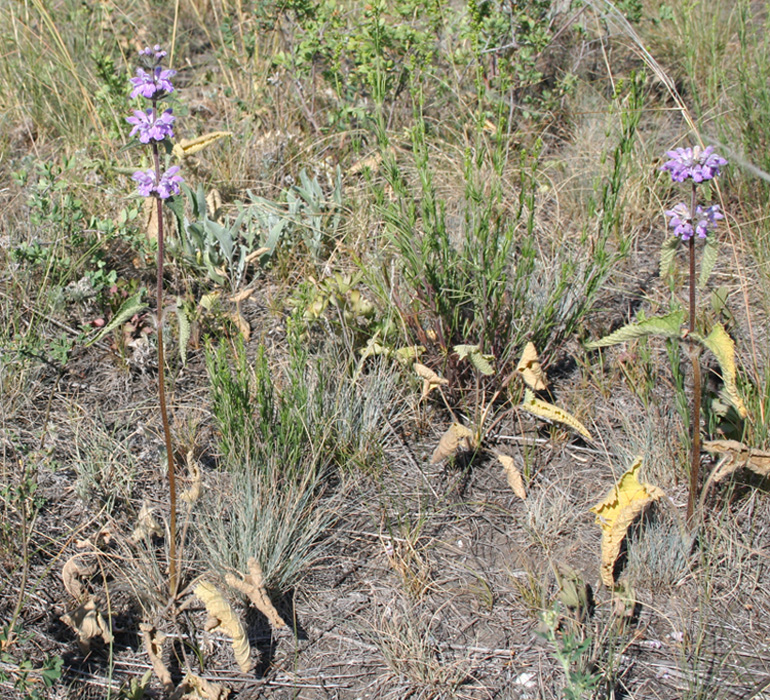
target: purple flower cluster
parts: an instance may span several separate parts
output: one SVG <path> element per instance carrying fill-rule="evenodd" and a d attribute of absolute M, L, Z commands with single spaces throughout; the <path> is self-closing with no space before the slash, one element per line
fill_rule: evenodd
<path fill-rule="evenodd" d="M 673 182 L 683 182 L 690 177 L 697 184 L 720 175 L 720 167 L 726 165 L 727 161 L 715 152 L 712 146 L 702 149 L 698 146 L 691 148 L 678 148 L 665 153 L 670 159 L 662 166 L 661 170 L 670 172 Z"/>
<path fill-rule="evenodd" d="M 681 237 L 682 241 L 686 241 L 696 235 L 700 238 L 706 238 L 709 231 L 713 231 L 716 227 L 716 222 L 724 218 L 718 205 L 714 205 L 704 208 L 697 204 L 694 218 L 691 214 L 689 207 L 683 203 L 679 203 L 672 209 L 665 212 L 666 216 L 670 217 L 669 226 L 674 230 L 674 234 Z"/>
<path fill-rule="evenodd" d="M 140 142 L 146 144 L 152 140 L 157 141 L 162 141 L 166 138 L 173 138 L 173 123 L 175 118 L 172 113 L 171 109 L 165 110 L 162 114 L 158 114 L 156 109 L 151 108 L 144 111 L 134 110 L 134 117 L 127 117 L 127 121 L 134 126 L 129 136 L 133 136 L 138 133 Z"/>
<path fill-rule="evenodd" d="M 170 79 L 177 73 L 172 70 L 163 68 L 160 63 L 166 55 L 159 45 L 143 49 L 140 53 L 140 58 L 147 69 L 141 67 L 137 68 L 136 76 L 130 79 L 133 88 L 130 94 L 132 98 L 143 97 L 152 101 L 152 107 L 145 110 L 134 110 L 133 116 L 127 118 L 128 123 L 132 125 L 130 136 L 138 135 L 139 141 L 145 144 L 152 143 L 157 164 L 157 143 L 174 136 L 173 125 L 175 118 L 170 108 L 160 113 L 157 107 L 158 100 L 175 91 Z M 135 172 L 132 177 L 137 183 L 139 194 L 144 197 L 153 196 L 163 199 L 179 194 L 182 177 L 178 175 L 179 167 L 174 165 L 164 173 L 157 172 L 153 169 Z"/>
<path fill-rule="evenodd" d="M 156 172 L 152 169 L 136 172 L 131 176 L 138 184 L 137 188 L 140 195 L 147 197 L 155 194 L 161 199 L 166 199 L 180 192 L 179 185 L 183 182 L 183 178 L 177 174 L 180 169 L 178 166 L 173 166 L 162 174 L 159 182 L 156 181 Z"/>

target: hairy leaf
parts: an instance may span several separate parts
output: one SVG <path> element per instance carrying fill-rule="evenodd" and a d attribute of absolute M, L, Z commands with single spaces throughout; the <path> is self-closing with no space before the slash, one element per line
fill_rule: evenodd
<path fill-rule="evenodd" d="M 586 343 L 587 348 L 592 349 L 611 346 L 637 338 L 655 335 L 671 338 L 679 338 L 681 334 L 681 327 L 685 320 L 685 310 L 678 310 L 661 317 L 655 317 L 635 323 L 630 323 L 597 341 Z"/>
<path fill-rule="evenodd" d="M 229 697 L 231 690 L 219 684 L 209 681 L 194 674 L 188 673 L 182 682 L 169 698 L 169 700 L 225 700 Z"/>
<path fill-rule="evenodd" d="M 524 380 L 526 384 L 536 391 L 544 391 L 547 387 L 547 379 L 545 373 L 542 369 L 539 360 L 538 354 L 534 343 L 528 341 L 516 370 Z"/>
<path fill-rule="evenodd" d="M 591 434 L 583 424 L 568 412 L 556 406 L 536 398 L 534 394 L 530 389 L 526 389 L 523 403 L 521 408 L 529 413 L 543 418 L 561 423 L 575 430 L 588 440 L 593 440 Z"/>
<path fill-rule="evenodd" d="M 61 576 L 65 588 L 74 599 L 79 602 L 85 598 L 86 592 L 82 584 L 80 579 L 94 574 L 96 570 L 95 565 L 85 566 L 81 564 L 84 554 L 76 554 L 69 559 L 63 566 Z"/>
<path fill-rule="evenodd" d="M 735 351 L 735 343 L 721 324 L 716 324 L 705 338 L 692 334 L 697 339 L 714 354 L 720 366 L 726 395 L 741 418 L 745 418 L 749 414 L 737 389 L 736 378 Z"/>
<path fill-rule="evenodd" d="M 708 236 L 702 252 L 698 285 L 699 288 L 704 288 L 715 266 L 718 256 L 719 242 L 717 236 Z"/>
<path fill-rule="evenodd" d="M 232 638 L 232 645 L 236 660 L 242 672 L 247 674 L 253 667 L 253 663 L 250 657 L 250 644 L 240 621 L 233 612 L 228 602 L 214 586 L 204 580 L 195 587 L 194 593 L 205 605 L 210 618 L 206 625 L 208 631 L 218 627 Z"/>
<path fill-rule="evenodd" d="M 96 336 L 87 341 L 86 345 L 89 346 L 97 342 L 114 330 L 129 320 L 135 315 L 142 312 L 149 306 L 141 301 L 144 290 L 141 290 L 125 301 L 112 319 L 100 330 Z"/>
<path fill-rule="evenodd" d="M 200 497 L 202 493 L 202 475 L 200 467 L 197 461 L 194 457 L 193 451 L 189 450 L 186 456 L 189 477 L 191 482 L 189 487 L 180 495 L 180 499 L 191 504 L 197 501 Z"/>
<path fill-rule="evenodd" d="M 174 686 L 169 670 L 162 659 L 162 649 L 166 636 L 163 632 L 156 631 L 153 625 L 145 623 L 140 623 L 139 627 L 141 634 L 144 648 L 149 657 L 155 674 L 168 693 Z"/>
<path fill-rule="evenodd" d="M 176 304 L 176 313 L 178 325 L 179 339 L 179 351 L 182 362 L 182 367 L 186 366 L 187 354 L 187 348 L 191 335 L 191 324 L 189 316 L 182 297 L 177 297 Z"/>
<path fill-rule="evenodd" d="M 159 537 L 163 535 L 163 530 L 155 519 L 153 514 L 153 510 L 147 501 L 144 501 L 137 519 L 137 524 L 130 538 L 135 543 L 143 539 L 148 538 L 154 535 Z"/>
<path fill-rule="evenodd" d="M 655 486 L 639 482 L 637 476 L 643 461 L 640 456 L 634 463 L 621 477 L 602 502 L 590 509 L 596 516 L 596 522 L 600 525 L 602 532 L 602 554 L 601 577 L 604 584 L 609 587 L 614 587 L 614 567 L 629 526 L 644 510 L 652 502 L 664 496 L 663 491 Z"/>
<path fill-rule="evenodd" d="M 448 430 L 442 436 L 438 445 L 434 451 L 431 458 L 430 463 L 435 464 L 448 457 L 452 456 L 460 450 L 469 450 L 475 447 L 474 432 L 459 423 L 452 423 Z"/>
<path fill-rule="evenodd" d="M 78 635 L 79 645 L 84 652 L 90 648 L 90 639 L 101 636 L 105 644 L 111 644 L 113 637 L 108 625 L 97 608 L 95 600 L 92 596 L 89 600 L 70 613 L 61 617 L 62 621 L 73 629 Z"/>
<path fill-rule="evenodd" d="M 664 279 L 673 273 L 674 269 L 674 263 L 675 255 L 681 241 L 681 239 L 677 236 L 673 236 L 665 241 L 661 247 L 660 258 L 660 276 Z"/>

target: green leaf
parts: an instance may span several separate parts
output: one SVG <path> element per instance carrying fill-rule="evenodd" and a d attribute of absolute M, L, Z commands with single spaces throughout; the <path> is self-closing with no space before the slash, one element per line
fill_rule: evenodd
<path fill-rule="evenodd" d="M 586 344 L 587 349 L 592 349 L 611 346 L 637 338 L 655 335 L 671 338 L 679 338 L 681 334 L 681 327 L 685 320 L 685 312 L 681 309 L 661 317 L 654 317 L 635 323 L 628 324 L 603 338 Z"/>
<path fill-rule="evenodd" d="M 458 345 L 453 348 L 454 352 L 458 354 L 460 360 L 468 359 L 477 371 L 487 376 L 494 375 L 494 369 L 492 364 L 495 359 L 493 355 L 488 355 L 482 354 L 478 345 Z"/>
<path fill-rule="evenodd" d="M 714 354 L 720 366 L 726 396 L 741 418 L 745 418 L 748 412 L 738 391 L 736 380 L 735 349 L 735 343 L 721 324 L 716 324 L 706 338 L 695 334 L 690 334 Z"/>
<path fill-rule="evenodd" d="M 148 304 L 142 302 L 141 299 L 145 289 L 141 290 L 125 301 L 118 311 L 108 324 L 103 327 L 92 339 L 86 342 L 86 346 L 92 345 L 129 320 L 135 315 L 143 311 L 148 308 Z"/>
<path fill-rule="evenodd" d="M 177 297 L 176 311 L 179 335 L 179 351 L 183 367 L 186 366 L 187 354 L 187 347 L 191 334 L 191 325 L 188 313 L 184 303 L 181 297 Z"/>
<path fill-rule="evenodd" d="M 677 236 L 673 236 L 664 242 L 661 247 L 660 258 L 660 273 L 661 277 L 665 278 L 672 274 L 674 270 L 674 260 L 676 251 L 681 241 L 681 239 Z"/>
<path fill-rule="evenodd" d="M 701 258 L 701 265 L 698 284 L 698 287 L 702 289 L 706 284 L 715 266 L 717 259 L 719 245 L 716 236 L 708 236 L 706 241 Z"/>

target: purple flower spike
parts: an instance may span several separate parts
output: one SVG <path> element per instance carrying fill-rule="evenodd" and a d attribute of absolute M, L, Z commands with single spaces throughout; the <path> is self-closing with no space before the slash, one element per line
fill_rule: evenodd
<path fill-rule="evenodd" d="M 162 141 L 167 137 L 172 138 L 174 134 L 172 126 L 175 119 L 171 109 L 167 109 L 161 114 L 154 117 L 152 108 L 145 111 L 135 110 L 133 117 L 128 117 L 127 120 L 134 127 L 130 133 L 130 137 L 138 133 L 140 142 L 147 144 L 152 140 L 157 141 Z"/>
<path fill-rule="evenodd" d="M 132 99 L 140 96 L 150 99 L 155 99 L 169 93 L 173 92 L 174 88 L 170 80 L 177 72 L 169 69 L 163 69 L 157 65 L 150 74 L 142 68 L 137 68 L 137 73 L 136 77 L 129 79 L 134 87 L 130 94 Z"/>
<path fill-rule="evenodd" d="M 143 57 L 152 58 L 157 62 L 159 62 L 167 56 L 167 52 L 163 50 L 159 44 L 156 44 L 153 48 L 147 47 L 138 54 Z"/>
<path fill-rule="evenodd" d="M 140 195 L 146 197 L 153 195 L 165 200 L 172 196 L 180 193 L 180 185 L 184 179 L 176 173 L 181 169 L 177 166 L 173 166 L 161 175 L 160 182 L 156 184 L 156 176 L 154 170 L 138 171 L 131 176 L 138 184 L 137 188 Z"/>
<path fill-rule="evenodd" d="M 706 208 L 696 206 L 695 218 L 696 222 L 693 227 L 693 218 L 688 206 L 682 202 L 664 213 L 670 217 L 669 226 L 674 230 L 674 234 L 681 237 L 682 241 L 687 241 L 696 234 L 701 238 L 706 238 L 709 231 L 715 230 L 717 221 L 724 218 L 718 205 L 713 205 Z"/>
<path fill-rule="evenodd" d="M 719 175 L 721 167 L 727 164 L 727 160 L 715 153 L 712 145 L 701 150 L 699 146 L 691 148 L 679 148 L 665 153 L 670 159 L 662 166 L 661 170 L 670 172 L 673 181 L 682 182 L 689 178 L 698 183 L 711 179 Z"/>

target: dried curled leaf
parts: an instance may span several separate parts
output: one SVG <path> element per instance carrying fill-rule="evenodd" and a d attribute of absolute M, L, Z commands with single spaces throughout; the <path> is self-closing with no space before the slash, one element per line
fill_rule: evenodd
<path fill-rule="evenodd" d="M 418 358 L 423 353 L 427 350 L 423 345 L 413 345 L 411 346 L 406 346 L 395 350 L 395 356 L 398 361 L 405 364 Z"/>
<path fill-rule="evenodd" d="M 280 629 L 287 626 L 272 603 L 265 588 L 263 573 L 259 564 L 255 557 L 248 560 L 249 573 L 241 578 L 230 574 L 226 574 L 226 581 L 229 585 L 245 594 L 255 606 L 268 620 L 273 629 Z"/>
<path fill-rule="evenodd" d="M 536 391 L 544 391 L 547 387 L 547 379 L 545 373 L 542 369 L 539 360 L 538 354 L 534 343 L 528 342 L 525 348 L 519 363 L 516 368 L 517 373 L 521 375 L 527 385 Z"/>
<path fill-rule="evenodd" d="M 433 389 L 439 386 L 448 384 L 448 380 L 441 377 L 435 372 L 426 366 L 419 363 L 414 363 L 413 367 L 417 375 L 423 379 L 423 387 L 421 400 L 425 399 Z"/>
<path fill-rule="evenodd" d="M 197 501 L 200 497 L 202 493 L 202 473 L 199 464 L 195 459 L 192 449 L 186 454 L 186 459 L 190 481 L 190 487 L 180 495 L 180 499 L 191 504 Z"/>
<path fill-rule="evenodd" d="M 246 342 L 249 340 L 251 333 L 251 328 L 249 323 L 239 310 L 236 310 L 226 315 L 231 320 Z"/>
<path fill-rule="evenodd" d="M 153 514 L 153 510 L 149 505 L 147 501 L 144 501 L 137 519 L 137 525 L 130 538 L 135 544 L 144 538 L 148 538 L 154 535 L 159 537 L 163 535 L 163 530 L 155 519 Z"/>
<path fill-rule="evenodd" d="M 744 466 L 760 476 L 770 477 L 770 452 L 748 447 L 742 443 L 732 440 L 716 440 L 703 442 L 703 449 L 706 451 L 725 455 L 725 459 L 721 460 L 710 476 L 709 481 L 717 483 Z"/>
<path fill-rule="evenodd" d="M 434 451 L 431 458 L 430 463 L 435 464 L 450 456 L 461 450 L 465 451 L 475 448 L 475 442 L 474 433 L 466 427 L 458 423 L 452 423 L 448 430 L 442 436 L 438 445 Z"/>
<path fill-rule="evenodd" d="M 566 411 L 556 406 L 536 398 L 534 394 L 530 389 L 526 389 L 523 403 L 521 408 L 531 414 L 550 420 L 559 422 L 575 430 L 588 440 L 593 440 L 592 436 L 582 423 Z"/>
<path fill-rule="evenodd" d="M 90 648 L 90 639 L 101 636 L 105 644 L 111 643 L 113 638 L 110 629 L 97 607 L 95 601 L 92 596 L 87 602 L 81 605 L 75 610 L 61 617 L 61 620 L 77 633 L 80 646 L 84 653 Z"/>
<path fill-rule="evenodd" d="M 219 684 L 204 679 L 194 674 L 188 673 L 182 682 L 168 699 L 171 700 L 226 700 L 229 696 L 231 691 L 227 688 Z"/>
<path fill-rule="evenodd" d="M 614 567 L 629 526 L 646 508 L 652 502 L 664 496 L 663 491 L 655 486 L 639 482 L 637 476 L 642 464 L 641 456 L 621 477 L 602 502 L 591 508 L 602 531 L 602 554 L 601 577 L 604 584 L 609 587 L 614 587 Z"/>
<path fill-rule="evenodd" d="M 522 476 L 512 457 L 504 454 L 498 453 L 497 458 L 503 466 L 507 479 L 508 484 L 516 495 L 522 500 L 526 500 L 527 495 Z"/>
<path fill-rule="evenodd" d="M 61 575 L 65 588 L 74 599 L 80 602 L 85 598 L 86 592 L 82 584 L 80 579 L 91 576 L 95 573 L 96 569 L 95 565 L 87 566 L 82 565 L 83 554 L 76 554 L 69 559 L 63 566 Z"/>
<path fill-rule="evenodd" d="M 728 399 L 739 415 L 744 418 L 749 414 L 738 391 L 736 382 L 735 343 L 721 324 L 716 324 L 707 337 L 700 339 L 704 346 L 708 348 L 715 356 L 720 366 L 725 392 Z"/>
<path fill-rule="evenodd" d="M 206 197 L 206 210 L 209 218 L 216 222 L 221 223 L 221 218 L 222 198 L 220 192 L 215 188 L 213 188 Z"/>
<path fill-rule="evenodd" d="M 162 660 L 162 647 L 166 637 L 164 633 L 156 631 L 153 625 L 142 623 L 139 626 L 141 633 L 144 648 L 149 657 L 155 674 L 168 693 L 174 688 L 170 672 Z"/>
<path fill-rule="evenodd" d="M 232 638 L 232 645 L 236 660 L 242 672 L 247 673 L 254 667 L 250 655 L 250 644 L 240 621 L 233 612 L 228 602 L 218 590 L 211 584 L 202 580 L 194 589 L 194 593 L 204 604 L 211 619 L 206 625 L 208 630 L 218 627 Z"/>
<path fill-rule="evenodd" d="M 174 156 L 180 159 L 192 155 L 224 137 L 231 136 L 231 132 L 217 131 L 215 132 L 210 132 L 201 136 L 191 139 L 182 139 L 173 146 L 172 152 Z"/>

